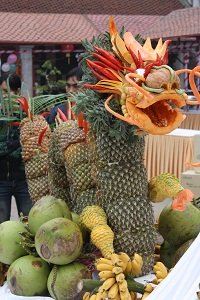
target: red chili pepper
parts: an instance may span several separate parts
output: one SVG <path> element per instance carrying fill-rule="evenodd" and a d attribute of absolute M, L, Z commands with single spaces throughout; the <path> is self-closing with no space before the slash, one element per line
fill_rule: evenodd
<path fill-rule="evenodd" d="M 152 63 L 148 64 L 146 67 L 145 65 L 145 70 L 144 77 L 146 78 L 148 74 L 149 74 L 151 70 L 154 65 L 154 63 Z"/>
<path fill-rule="evenodd" d="M 91 60 L 87 60 L 87 62 L 89 65 L 90 66 L 94 68 L 105 76 L 108 78 L 106 79 L 114 80 L 118 80 L 116 76 L 107 70 L 103 67 L 96 64 L 92 61 Z"/>
<path fill-rule="evenodd" d="M 50 115 L 50 112 L 44 112 L 40 113 L 41 116 L 46 117 Z"/>
<path fill-rule="evenodd" d="M 130 47 L 129 50 L 129 51 L 133 59 L 136 66 L 136 69 L 140 68 L 139 60 L 138 59 L 136 55 Z"/>
<path fill-rule="evenodd" d="M 86 61 L 88 66 L 89 67 L 91 72 L 96 78 L 100 80 L 103 80 L 108 79 L 104 76 L 103 76 L 96 71 L 95 72 L 94 68 L 91 67 L 93 66 L 91 66 L 89 61 L 88 60 Z"/>
<path fill-rule="evenodd" d="M 63 122 L 67 121 L 67 117 L 66 116 L 60 108 L 58 108 L 57 111 L 59 115 L 59 116 Z"/>
<path fill-rule="evenodd" d="M 105 90 L 105 88 L 104 87 L 91 84 L 85 83 L 85 85 L 84 83 L 82 87 L 84 88 L 88 88 L 94 90 Z"/>
<path fill-rule="evenodd" d="M 29 113 L 29 108 L 28 101 L 26 97 L 20 97 L 22 98 L 17 98 L 17 100 L 20 104 L 21 105 L 23 110 L 26 114 L 28 116 L 30 114 L 30 119 L 33 120 L 33 116 L 31 112 Z"/>
<path fill-rule="evenodd" d="M 130 67 L 122 67 L 125 69 L 131 72 L 132 73 L 133 73 L 137 70 Z"/>
<path fill-rule="evenodd" d="M 78 126 L 81 128 L 83 128 L 83 123 L 84 123 L 82 111 L 80 114 L 79 112 L 78 119 Z"/>
<path fill-rule="evenodd" d="M 46 132 L 48 128 L 48 126 L 46 126 L 41 132 L 39 135 L 38 141 L 38 145 L 41 146 L 42 142 L 43 139 Z"/>
<path fill-rule="evenodd" d="M 115 65 L 117 65 L 120 69 L 123 68 L 123 64 L 119 61 L 109 52 L 103 49 L 96 46 L 93 47 L 101 54 Z"/>
<path fill-rule="evenodd" d="M 138 57 L 139 65 L 140 67 L 138 68 L 144 68 L 144 63 L 141 55 L 139 51 L 138 52 Z"/>
<path fill-rule="evenodd" d="M 104 63 L 109 67 L 116 71 L 118 71 L 123 68 L 123 66 L 121 67 L 118 66 L 111 61 L 111 59 L 109 60 L 101 55 L 97 53 L 93 52 L 91 54 L 98 59 Z"/>
<path fill-rule="evenodd" d="M 18 126 L 16 127 L 20 126 L 20 122 L 18 121 L 14 121 L 16 122 L 12 122 L 11 125 L 12 126 Z"/>

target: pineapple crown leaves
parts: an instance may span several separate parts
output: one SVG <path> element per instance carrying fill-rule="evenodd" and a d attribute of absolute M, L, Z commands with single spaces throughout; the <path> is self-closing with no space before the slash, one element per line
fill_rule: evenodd
<path fill-rule="evenodd" d="M 117 139 L 125 138 L 128 141 L 132 141 L 134 138 L 134 131 L 136 127 L 131 125 L 116 118 L 112 115 L 105 109 L 104 104 L 105 99 L 99 94 L 92 90 L 86 89 L 88 90 L 81 90 L 77 92 L 74 96 L 73 100 L 74 100 L 76 104 L 74 108 L 75 115 L 77 115 L 81 112 L 83 113 L 83 117 L 88 121 L 94 131 L 98 133 L 101 132 L 106 132 L 110 137 L 114 137 Z M 120 106 L 116 100 L 112 100 L 110 104 L 111 108 L 117 112 L 121 111 Z"/>
<path fill-rule="evenodd" d="M 106 132 L 110 137 L 114 137 L 118 139 L 125 138 L 131 142 L 134 138 L 134 131 L 138 128 L 125 122 L 118 119 L 112 115 L 105 109 L 104 104 L 105 100 L 108 95 L 104 94 L 100 94 L 95 91 L 88 89 L 82 89 L 75 94 L 73 98 L 76 104 L 74 109 L 76 116 L 81 112 L 83 113 L 83 117 L 88 121 L 92 128 L 96 132 Z M 81 84 L 88 83 L 95 84 L 97 80 L 90 71 L 86 63 L 86 59 L 93 59 L 92 54 L 95 50 L 94 45 L 108 51 L 112 52 L 112 45 L 110 39 L 110 35 L 107 31 L 106 33 L 98 35 L 97 37 L 93 37 L 92 41 L 84 40 L 82 43 L 86 51 L 81 55 L 81 59 L 80 63 L 84 74 L 80 83 Z M 121 107 L 116 99 L 110 102 L 110 107 L 115 111 L 122 114 Z M 121 28 L 120 34 L 123 38 L 124 32 L 124 28 Z M 139 36 L 136 38 L 139 39 Z"/>

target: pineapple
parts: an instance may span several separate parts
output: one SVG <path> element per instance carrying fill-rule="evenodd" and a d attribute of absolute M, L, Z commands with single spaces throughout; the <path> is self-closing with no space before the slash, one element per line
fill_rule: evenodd
<path fill-rule="evenodd" d="M 59 125 L 59 126 L 55 128 L 53 132 L 51 141 L 50 142 L 48 154 L 48 174 L 49 188 L 50 194 L 57 198 L 63 199 L 64 200 L 69 204 L 71 198 L 69 188 L 69 184 L 65 169 L 63 156 L 62 151 L 60 151 L 59 139 L 60 133 L 64 130 L 66 126 L 64 122 Z"/>
<path fill-rule="evenodd" d="M 45 119 L 42 116 L 38 115 L 31 118 L 25 118 L 21 121 L 20 128 L 20 141 L 22 148 L 22 157 L 25 163 L 25 171 L 27 179 L 28 187 L 31 198 L 34 203 L 43 196 L 49 194 L 48 179 L 48 159 L 47 159 L 49 143 L 51 136 L 51 131 Z M 41 135 L 46 134 L 43 136 Z"/>
<path fill-rule="evenodd" d="M 92 158 L 90 145 L 85 140 L 83 129 L 79 128 L 76 121 L 68 121 L 65 126 L 65 130 L 62 131 L 60 135 L 59 144 L 63 152 L 64 158 L 64 163 L 70 188 L 71 204 L 68 205 L 75 213 L 80 213 L 84 207 L 88 204 L 95 203 L 95 183 L 93 177 L 93 165 L 91 159 Z"/>

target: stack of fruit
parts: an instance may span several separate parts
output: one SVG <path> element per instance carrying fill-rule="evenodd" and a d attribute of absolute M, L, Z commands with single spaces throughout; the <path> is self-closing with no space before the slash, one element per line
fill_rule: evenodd
<path fill-rule="evenodd" d="M 65 300 L 69 300 L 73 299 L 80 293 L 77 289 L 78 282 L 83 278 L 90 278 L 90 274 L 84 264 L 75 261 L 79 256 L 81 252 L 83 244 L 82 232 L 80 228 L 72 219 L 72 215 L 65 202 L 52 196 L 44 196 L 34 204 L 28 216 L 28 224 L 20 221 L 8 221 L 0 224 L 1 231 L 0 242 L 2 246 L 0 250 L 0 261 L 4 264 L 9 265 L 7 276 L 7 280 L 8 286 L 13 294 L 21 296 L 51 295 L 54 299 Z"/>
<path fill-rule="evenodd" d="M 37 201 L 39 199 L 44 195 L 48 194 L 48 178 L 47 174 L 48 170 L 48 148 L 51 137 L 51 131 L 46 121 L 43 116 L 39 115 L 33 116 L 29 108 L 28 101 L 25 97 L 23 97 L 17 101 L 20 101 L 23 108 L 27 115 L 27 117 L 22 120 L 20 126 L 20 141 L 22 148 L 22 157 L 25 163 L 25 169 L 28 185 L 30 195 L 33 202 Z"/>

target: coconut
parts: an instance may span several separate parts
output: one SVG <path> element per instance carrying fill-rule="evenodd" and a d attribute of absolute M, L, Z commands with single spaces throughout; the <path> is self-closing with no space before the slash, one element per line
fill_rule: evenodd
<path fill-rule="evenodd" d="M 35 257 L 31 255 L 27 255 L 17 259 L 17 260 L 12 263 L 8 270 L 7 277 L 7 283 L 10 290 L 13 294 L 20 296 L 42 296 L 48 295 L 47 284 L 48 277 L 51 270 L 49 264 L 40 258 L 39 257 Z"/>
<path fill-rule="evenodd" d="M 189 203 L 184 211 L 173 210 L 170 205 L 164 208 L 161 213 L 158 222 L 158 229 L 159 233 L 163 236 L 164 240 L 168 241 L 172 246 L 179 246 L 188 240 L 196 237 L 200 231 L 200 210 L 196 208 L 193 204 Z"/>
<path fill-rule="evenodd" d="M 82 248 L 83 244 L 83 240 L 81 231 L 78 225 L 68 219 L 64 218 L 55 218 L 41 225 L 37 232 L 35 236 L 35 246 L 39 256 L 48 262 L 53 264 L 62 265 L 70 263 L 76 259 L 80 255 Z"/>
<path fill-rule="evenodd" d="M 166 241 L 163 241 L 165 242 L 161 245 L 160 252 L 160 261 L 163 262 L 166 267 L 170 269 L 171 268 L 174 266 L 174 256 L 177 249 L 177 248 L 171 245 Z"/>
<path fill-rule="evenodd" d="M 191 239 L 189 240 L 180 246 L 175 253 L 174 260 L 174 264 L 176 264 L 188 249 L 192 244 L 195 239 Z"/>
<path fill-rule="evenodd" d="M 20 257 L 25 255 L 27 254 L 25 250 L 23 248 L 20 243 L 21 241 L 21 237 L 19 233 L 20 232 L 25 232 L 26 230 L 22 222 L 18 221 L 13 221 L 9 220 L 4 222 L 0 224 L 0 262 L 10 265 L 13 262 Z"/>
<path fill-rule="evenodd" d="M 82 291 L 82 287 L 79 283 L 81 279 L 86 278 L 90 278 L 90 274 L 87 269 L 83 264 L 76 262 L 74 262 L 67 265 L 59 266 L 55 266 L 52 270 L 49 276 L 47 284 L 49 293 L 54 299 L 65 300 L 70 300 L 77 299 L 77 295 L 79 297 Z"/>
<path fill-rule="evenodd" d="M 71 213 L 65 201 L 61 200 L 49 195 L 47 195 L 38 200 L 31 209 L 28 216 L 28 222 L 30 230 L 35 235 L 37 231 L 40 226 L 46 222 L 52 219 L 60 217 L 66 218 L 71 220 L 72 218 Z"/>

